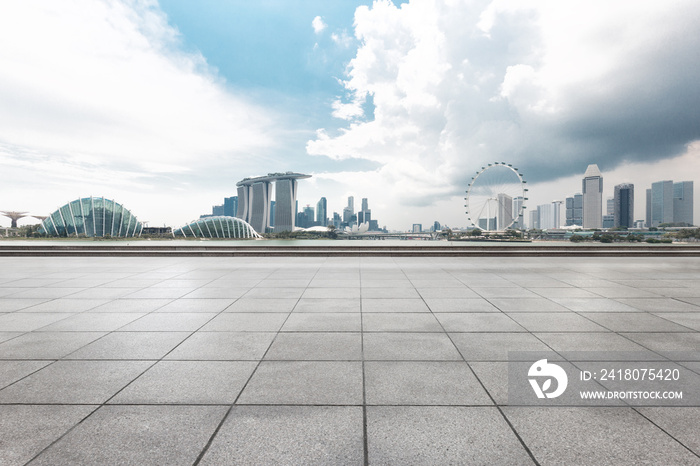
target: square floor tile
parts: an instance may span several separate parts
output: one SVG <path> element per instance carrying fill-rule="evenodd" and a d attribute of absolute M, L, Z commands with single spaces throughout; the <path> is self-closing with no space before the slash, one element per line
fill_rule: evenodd
<path fill-rule="evenodd" d="M 700 312 L 700 307 L 686 302 L 670 298 L 631 299 L 625 298 L 621 298 L 616 300 L 618 301 L 643 311 L 656 313 L 661 312 Z"/>
<path fill-rule="evenodd" d="M 628 339 L 620 335 L 608 332 L 584 333 L 552 332 L 554 333 L 537 333 L 536 336 L 564 357 L 579 361 L 589 358 L 595 358 L 595 360 L 617 360 L 624 359 L 641 360 L 638 358 L 647 358 L 643 360 L 655 360 L 661 358 L 648 350 Z"/>
<path fill-rule="evenodd" d="M 232 299 L 208 298 L 192 298 L 186 299 L 182 298 L 171 302 L 162 307 L 155 310 L 155 312 L 178 313 L 196 313 L 200 312 L 205 313 L 218 313 L 224 310 L 232 304 L 236 300 Z"/>
<path fill-rule="evenodd" d="M 275 299 L 255 299 L 241 298 L 228 307 L 224 312 L 273 312 L 288 313 L 293 310 L 298 300 L 295 298 L 291 299 L 287 298 Z"/>
<path fill-rule="evenodd" d="M 472 287 L 473 290 L 480 296 L 487 299 L 496 298 L 536 298 L 538 295 L 525 288 L 515 286 L 511 284 L 510 286 L 498 287 Z"/>
<path fill-rule="evenodd" d="M 115 404 L 232 404 L 236 399 L 255 368 L 257 362 L 225 361 L 160 361 L 134 381 L 109 402 Z"/>
<path fill-rule="evenodd" d="M 363 464 L 363 416 L 360 407 L 301 406 L 235 406 L 224 423 L 202 460 L 201 465 L 241 464 Z"/>
<path fill-rule="evenodd" d="M 59 359 L 76 350 L 96 340 L 105 334 L 101 332 L 33 332 L 24 334 L 7 342 L 0 344 L 0 359 Z"/>
<path fill-rule="evenodd" d="M 646 313 L 581 313 L 581 315 L 610 330 L 617 332 L 646 332 L 650 331 L 665 332 L 675 332 L 677 331 L 686 332 L 692 329 L 690 329 L 661 317 Z"/>
<path fill-rule="evenodd" d="M 97 340 L 66 356 L 66 359 L 102 359 L 125 360 L 153 360 L 160 359 L 189 336 L 192 332 L 117 332 L 108 334 Z"/>
<path fill-rule="evenodd" d="M 648 332 L 644 333 L 622 333 L 621 335 L 639 344 L 644 347 L 676 360 L 691 361 L 700 361 L 700 333 L 696 332 L 688 333 L 683 333 Z"/>
<path fill-rule="evenodd" d="M 567 308 L 553 301 L 546 298 L 492 298 L 488 301 L 501 311 L 506 312 L 563 312 L 567 311 Z"/>
<path fill-rule="evenodd" d="M 486 405 L 493 404 L 465 362 L 449 362 L 377 361 L 365 363 L 365 375 L 366 401 L 368 405 Z"/>
<path fill-rule="evenodd" d="M 96 307 L 88 311 L 91 313 L 109 313 L 113 312 L 122 313 L 148 313 L 160 308 L 165 305 L 173 301 L 172 299 L 117 299 Z"/>
<path fill-rule="evenodd" d="M 261 359 L 270 345 L 275 335 L 274 333 L 252 332 L 196 332 L 167 356 L 167 359 L 180 360 L 257 360 Z"/>
<path fill-rule="evenodd" d="M 431 311 L 435 313 L 442 312 L 500 312 L 497 308 L 487 300 L 480 298 L 444 298 L 436 297 L 434 298 L 426 298 L 425 301 Z"/>
<path fill-rule="evenodd" d="M 337 288 L 326 287 L 322 288 L 307 288 L 301 297 L 308 299 L 327 299 L 331 298 L 335 300 L 352 299 L 358 299 L 361 297 L 360 288 Z"/>
<path fill-rule="evenodd" d="M 512 313 L 508 315 L 530 332 L 605 332 L 605 328 L 579 315 L 572 313 Z"/>
<path fill-rule="evenodd" d="M 238 404 L 288 404 L 311 405 L 360 405 L 363 399 L 362 376 L 362 362 L 315 361 L 311 362 L 283 361 L 262 361 L 238 400 Z"/>
<path fill-rule="evenodd" d="M 0 389 L 1 389 L 35 372 L 51 363 L 51 361 L 0 361 Z"/>
<path fill-rule="evenodd" d="M 44 449 L 67 432 L 71 428 L 92 412 L 98 406 L 80 405 L 65 406 L 33 405 L 9 405 L 0 407 L 0 464 L 5 466 L 24 465 Z"/>
<path fill-rule="evenodd" d="M 697 434 L 700 430 L 700 407 L 642 407 L 637 409 L 641 414 L 649 419 L 681 443 L 690 449 L 698 455 L 700 455 L 700 438 Z"/>
<path fill-rule="evenodd" d="M 631 306 L 622 303 L 618 301 L 606 298 L 553 298 L 553 300 L 568 309 L 577 312 L 640 312 L 640 310 Z"/>
<path fill-rule="evenodd" d="M 358 313 L 304 313 L 294 312 L 289 317 L 281 330 L 285 332 L 304 331 L 320 332 L 322 331 L 333 332 L 357 332 L 361 331 L 361 315 Z"/>
<path fill-rule="evenodd" d="M 60 321 L 41 328 L 36 331 L 41 332 L 49 331 L 52 332 L 56 331 L 67 332 L 86 332 L 90 331 L 101 332 L 109 332 L 119 329 L 141 317 L 146 314 L 132 313 L 81 313 L 69 317 Z"/>
<path fill-rule="evenodd" d="M 222 313 L 216 316 L 203 327 L 200 331 L 235 331 L 278 332 L 289 315 L 284 313 L 265 313 L 259 312 L 251 313 L 236 312 L 232 313 Z"/>
<path fill-rule="evenodd" d="M 367 332 L 438 332 L 443 331 L 442 327 L 433 314 L 429 313 L 363 313 L 363 329 Z"/>
<path fill-rule="evenodd" d="M 189 465 L 193 464 L 226 413 L 228 407 L 220 406 L 103 406 L 37 458 L 34 464 L 41 465 L 74 464 L 146 464 Z"/>
<path fill-rule="evenodd" d="M 501 313 L 443 313 L 435 315 L 447 332 L 525 332 L 523 328 L 506 315 Z"/>
<path fill-rule="evenodd" d="M 310 333 L 279 333 L 265 356 L 265 360 L 362 360 L 362 338 L 360 333 L 324 333 L 312 332 Z"/>
<path fill-rule="evenodd" d="M 655 315 L 669 321 L 673 322 L 684 327 L 686 330 L 690 329 L 700 331 L 700 310 L 696 313 L 687 312 L 673 313 L 659 313 Z M 655 331 L 662 331 L 662 329 L 658 328 L 660 329 L 655 329 Z"/>
<path fill-rule="evenodd" d="M 451 337 L 457 347 L 466 361 L 509 361 L 509 352 L 536 351 L 551 351 L 549 347 L 544 344 L 537 338 L 531 334 L 527 333 L 452 333 Z"/>
<path fill-rule="evenodd" d="M 427 361 L 462 360 L 461 356 L 448 336 L 444 333 L 378 333 L 364 333 L 364 354 L 365 360 L 404 360 Z"/>
<path fill-rule="evenodd" d="M 22 312 L 44 312 L 61 313 L 66 312 L 71 313 L 75 313 L 87 311 L 108 302 L 106 299 L 75 299 L 66 298 L 62 299 L 56 299 L 39 304 L 23 309 Z"/>
<path fill-rule="evenodd" d="M 0 403 L 40 403 L 73 404 L 100 404 L 106 401 L 146 369 L 152 363 L 140 361 L 58 361 L 50 365 L 12 385 L 0 391 Z"/>
<path fill-rule="evenodd" d="M 362 296 L 363 300 L 368 299 L 376 299 L 390 300 L 397 299 L 413 299 L 420 300 L 420 296 L 416 290 L 411 288 L 386 288 L 373 287 L 362 289 Z"/>
<path fill-rule="evenodd" d="M 504 361 L 500 362 L 468 362 L 476 376 L 497 405 L 508 405 L 508 380 L 509 372 L 508 367 L 510 363 Z"/>
<path fill-rule="evenodd" d="M 612 464 L 697 464 L 698 458 L 649 421 L 629 408 L 565 407 L 505 407 L 503 410 L 515 429 L 541 464 L 566 464 L 589 465 Z M 562 448 L 561 445 L 575 445 L 575 448 Z"/>
<path fill-rule="evenodd" d="M 404 312 L 406 313 L 429 312 L 429 309 L 422 299 L 406 299 L 364 298 L 362 300 L 362 313 L 379 313 L 383 312 L 388 313 L 399 313 Z"/>
<path fill-rule="evenodd" d="M 217 287 L 211 287 L 207 286 L 205 287 L 199 288 L 183 296 L 181 299 L 200 299 L 204 298 L 209 299 L 236 299 L 241 297 L 251 289 L 249 288 Z"/>
<path fill-rule="evenodd" d="M 367 407 L 367 427 L 369 464 L 481 464 L 496 465 L 533 464 L 529 456 L 496 408 L 488 407 L 387 407 Z"/>
<path fill-rule="evenodd" d="M 0 312 L 12 312 L 23 309 L 31 307 L 48 301 L 48 298 L 32 299 L 22 299 L 4 298 L 0 298 Z"/>
<path fill-rule="evenodd" d="M 253 288 L 243 296 L 248 299 L 253 299 L 257 298 L 266 299 L 274 298 L 281 299 L 299 299 L 306 288 Z"/>
<path fill-rule="evenodd" d="M 195 331 L 211 320 L 217 314 L 213 313 L 189 313 L 180 312 L 176 313 L 152 313 L 144 316 L 120 328 L 121 331 Z"/>
<path fill-rule="evenodd" d="M 344 299 L 340 300 L 328 298 L 319 299 L 313 298 L 301 298 L 294 308 L 294 313 L 313 313 L 317 312 L 324 313 L 339 312 L 343 313 L 352 312 L 360 312 L 361 308 L 360 299 Z"/>
<path fill-rule="evenodd" d="M 28 313 L 14 312 L 16 313 L 0 314 L 0 328 L 5 332 L 28 332 L 33 331 L 64 319 L 74 314 L 63 313 Z"/>

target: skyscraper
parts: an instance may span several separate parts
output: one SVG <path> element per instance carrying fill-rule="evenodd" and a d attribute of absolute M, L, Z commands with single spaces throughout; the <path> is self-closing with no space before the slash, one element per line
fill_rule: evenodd
<path fill-rule="evenodd" d="M 652 192 L 651 188 L 647 189 L 646 190 L 646 219 L 645 226 L 648 228 L 652 226 L 651 205 L 652 207 Z"/>
<path fill-rule="evenodd" d="M 539 213 L 538 209 L 534 209 L 529 212 L 529 229 L 538 229 L 540 228 L 539 217 Z"/>
<path fill-rule="evenodd" d="M 693 225 L 693 194 L 693 181 L 685 181 L 683 182 L 678 182 L 673 184 L 674 190 L 673 211 L 674 223 L 684 223 L 688 225 Z"/>
<path fill-rule="evenodd" d="M 270 225 L 274 223 L 276 231 L 292 231 L 295 224 L 296 200 L 298 179 L 308 178 L 311 176 L 290 172 L 284 173 L 270 173 L 266 176 L 251 178 L 245 178 L 237 183 L 238 189 L 238 207 L 236 216 L 247 222 L 259 233 L 265 233 Z M 270 220 L 273 183 L 275 183 L 275 215 L 274 222 Z"/>
<path fill-rule="evenodd" d="M 327 210 L 327 201 L 325 197 L 321 197 L 317 204 L 316 211 L 316 221 L 317 225 L 322 226 L 327 226 L 328 219 Z"/>
<path fill-rule="evenodd" d="M 653 183 L 652 182 L 651 195 L 651 227 L 656 227 L 664 223 L 674 223 L 673 195 L 674 193 L 673 181 L 669 180 L 665 180 Z"/>
<path fill-rule="evenodd" d="M 560 223 L 561 201 L 554 201 L 549 204 L 544 204 L 537 207 L 537 217 L 539 226 L 537 227 L 540 229 L 553 229 L 560 228 Z"/>
<path fill-rule="evenodd" d="M 524 200 L 523 196 L 518 196 L 513 198 L 512 207 L 512 212 L 513 216 L 517 216 L 516 220 L 512 226 L 513 229 L 520 230 L 525 229 L 524 216 L 523 210 L 522 208 Z"/>
<path fill-rule="evenodd" d="M 615 202 L 614 198 L 608 198 L 606 201 L 606 215 L 614 215 L 614 208 Z"/>
<path fill-rule="evenodd" d="M 566 226 L 575 226 L 573 225 L 582 226 L 583 224 L 583 194 L 578 193 L 573 196 L 566 198 Z"/>
<path fill-rule="evenodd" d="M 603 178 L 601 172 L 596 164 L 592 164 L 587 167 L 582 183 L 583 201 L 583 228 L 602 228 L 602 204 Z"/>
<path fill-rule="evenodd" d="M 354 197 L 349 195 L 348 200 L 348 204 L 343 210 L 343 223 L 350 225 L 353 221 L 352 219 L 355 213 L 354 208 Z"/>
<path fill-rule="evenodd" d="M 366 198 L 362 198 L 362 209 L 358 214 L 358 224 L 367 223 L 371 222 L 371 211 L 368 207 L 368 199 Z"/>
<path fill-rule="evenodd" d="M 621 184 L 614 187 L 614 208 L 613 212 L 614 220 L 613 224 L 615 228 L 623 227 L 630 228 L 634 226 L 634 184 Z"/>
<path fill-rule="evenodd" d="M 497 196 L 498 207 L 497 222 L 497 230 L 503 230 L 511 224 L 513 220 L 513 198 L 503 193 L 499 193 Z"/>
<path fill-rule="evenodd" d="M 232 216 L 230 217 L 236 216 L 238 207 L 238 198 L 239 197 L 235 196 L 224 198 L 224 211 L 223 215 L 228 216 Z"/>

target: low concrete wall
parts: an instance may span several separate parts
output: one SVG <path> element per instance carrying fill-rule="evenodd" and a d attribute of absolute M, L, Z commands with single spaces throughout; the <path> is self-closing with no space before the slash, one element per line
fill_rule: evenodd
<path fill-rule="evenodd" d="M 193 245 L 141 244 L 135 245 L 69 245 L 65 244 L 45 245 L 20 245 L 4 244 L 0 245 L 0 256 L 8 257 L 29 256 L 119 256 L 124 257 L 153 256 L 176 257 L 257 256 L 386 256 L 467 257 L 490 256 L 521 257 L 544 256 L 595 256 L 608 257 L 661 256 L 700 257 L 700 246 L 694 245 L 575 245 L 567 246 L 532 243 L 527 245 L 473 245 L 463 246 L 452 243 L 438 246 L 425 246 L 410 244 L 400 246 L 392 245 L 337 246 L 329 245 L 307 246 L 254 244 L 242 246 L 220 245 Z"/>

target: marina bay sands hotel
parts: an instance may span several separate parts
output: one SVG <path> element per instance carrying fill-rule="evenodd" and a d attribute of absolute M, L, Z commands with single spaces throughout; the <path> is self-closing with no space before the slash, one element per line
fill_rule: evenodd
<path fill-rule="evenodd" d="M 289 172 L 283 173 L 270 173 L 266 176 L 246 178 L 237 183 L 238 203 L 237 217 L 247 222 L 259 233 L 265 233 L 270 224 L 270 220 L 273 183 L 275 190 L 275 206 L 274 227 L 275 231 L 292 231 L 295 225 L 297 188 L 298 180 L 312 177 L 311 175 Z"/>

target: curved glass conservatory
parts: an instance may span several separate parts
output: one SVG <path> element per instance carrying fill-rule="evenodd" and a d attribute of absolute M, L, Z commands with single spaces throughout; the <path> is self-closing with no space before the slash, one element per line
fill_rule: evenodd
<path fill-rule="evenodd" d="M 103 198 L 92 197 L 77 199 L 59 208 L 42 221 L 42 225 L 39 231 L 52 236 L 76 236 L 99 237 L 107 236 L 120 237 L 132 237 L 141 235 L 143 226 L 130 211 L 114 201 Z"/>
<path fill-rule="evenodd" d="M 175 237 L 198 238 L 217 238 L 240 239 L 252 239 L 261 237 L 253 228 L 250 224 L 239 218 L 227 216 L 214 216 L 198 219 L 172 232 Z"/>

